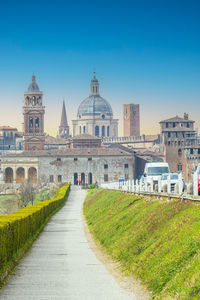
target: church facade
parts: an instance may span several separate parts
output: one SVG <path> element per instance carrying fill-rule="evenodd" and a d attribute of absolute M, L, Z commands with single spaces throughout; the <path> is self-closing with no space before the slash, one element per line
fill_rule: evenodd
<path fill-rule="evenodd" d="M 101 97 L 99 91 L 99 84 L 94 72 L 94 76 L 91 81 L 90 88 L 90 95 L 84 100 L 80 103 L 77 113 L 77 119 L 72 121 L 73 129 L 73 136 L 84 134 L 88 134 L 99 137 L 118 137 L 118 120 L 113 118 L 113 113 L 112 108 L 107 100 Z"/>

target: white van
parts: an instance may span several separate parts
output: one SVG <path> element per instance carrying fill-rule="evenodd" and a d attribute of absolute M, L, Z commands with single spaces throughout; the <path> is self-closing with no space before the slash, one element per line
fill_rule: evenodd
<path fill-rule="evenodd" d="M 154 162 L 150 163 L 146 163 L 145 165 L 144 174 L 144 182 L 148 184 L 151 184 L 153 178 L 153 185 L 155 188 L 155 184 L 159 184 L 158 183 L 159 178 L 161 178 L 162 174 L 170 173 L 170 171 L 168 163 L 164 162 Z"/>

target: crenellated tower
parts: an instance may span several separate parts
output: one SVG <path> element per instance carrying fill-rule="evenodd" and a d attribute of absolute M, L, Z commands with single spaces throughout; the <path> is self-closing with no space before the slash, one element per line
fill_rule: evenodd
<path fill-rule="evenodd" d="M 44 148 L 45 141 L 44 128 L 44 121 L 45 107 L 44 107 L 42 102 L 43 94 L 40 90 L 36 82 L 36 78 L 33 74 L 32 79 L 32 81 L 29 86 L 27 91 L 24 94 L 24 100 L 25 102 L 23 107 L 24 123 L 24 150 L 43 150 Z"/>

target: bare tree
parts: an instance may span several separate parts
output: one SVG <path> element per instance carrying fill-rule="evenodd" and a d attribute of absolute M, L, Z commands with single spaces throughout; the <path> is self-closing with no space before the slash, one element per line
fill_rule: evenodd
<path fill-rule="evenodd" d="M 26 181 L 20 185 L 19 192 L 19 196 L 20 200 L 19 200 L 21 208 L 22 207 L 26 207 L 30 201 L 33 206 L 33 201 L 36 193 L 36 189 L 34 187 L 30 182 Z"/>

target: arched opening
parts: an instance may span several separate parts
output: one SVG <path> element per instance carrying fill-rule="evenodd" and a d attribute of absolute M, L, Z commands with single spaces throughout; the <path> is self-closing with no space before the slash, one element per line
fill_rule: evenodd
<path fill-rule="evenodd" d="M 5 183 L 13 183 L 13 169 L 9 167 L 5 169 Z"/>
<path fill-rule="evenodd" d="M 81 184 L 84 185 L 85 185 L 85 173 L 81 173 Z"/>
<path fill-rule="evenodd" d="M 105 135 L 105 126 L 103 124 L 102 129 L 102 137 L 106 136 Z"/>
<path fill-rule="evenodd" d="M 110 134 L 110 128 L 111 127 L 107 126 L 107 134 L 108 138 Z"/>
<path fill-rule="evenodd" d="M 88 184 L 92 184 L 92 174 L 91 171 L 88 175 Z"/>
<path fill-rule="evenodd" d="M 19 183 L 23 183 L 25 180 L 25 172 L 24 168 L 20 167 L 19 167 L 16 172 L 16 182 Z"/>
<path fill-rule="evenodd" d="M 82 132 L 81 127 L 80 125 L 79 131 L 80 135 Z"/>
<path fill-rule="evenodd" d="M 33 128 L 33 118 L 31 116 L 29 119 L 29 127 L 32 128 Z"/>
<path fill-rule="evenodd" d="M 86 126 L 83 126 L 83 133 L 86 133 Z"/>
<path fill-rule="evenodd" d="M 99 136 L 99 126 L 95 126 L 95 136 Z"/>
<path fill-rule="evenodd" d="M 74 173 L 74 185 L 78 185 L 78 174 L 76 173 Z"/>
<path fill-rule="evenodd" d="M 182 151 L 179 147 L 178 152 L 178 156 L 181 157 L 182 153 Z"/>
<path fill-rule="evenodd" d="M 36 117 L 35 120 L 35 127 L 38 128 L 39 128 L 39 117 Z"/>
<path fill-rule="evenodd" d="M 30 169 L 29 167 L 28 174 L 28 179 L 30 183 L 37 183 L 37 172 L 36 168 L 32 167 Z"/>

